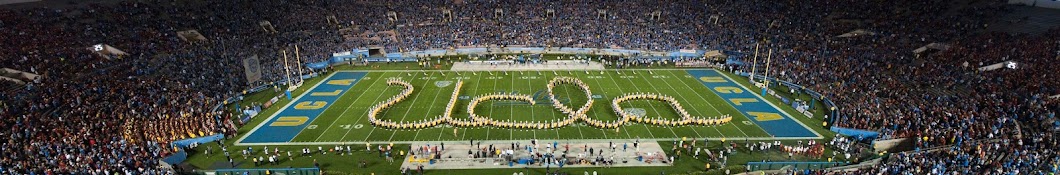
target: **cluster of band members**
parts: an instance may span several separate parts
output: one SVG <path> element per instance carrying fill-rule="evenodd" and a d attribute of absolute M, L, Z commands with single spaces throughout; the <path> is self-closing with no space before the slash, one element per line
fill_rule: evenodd
<path fill-rule="evenodd" d="M 691 116 L 687 110 L 674 98 L 670 96 L 652 93 L 634 93 L 632 94 L 627 94 L 614 99 L 611 104 L 614 111 L 616 113 L 623 119 L 631 119 L 636 122 L 656 125 L 669 126 L 678 126 L 694 124 L 697 125 L 718 125 L 730 122 L 732 118 L 727 115 L 719 117 L 704 118 Z M 656 118 L 650 118 L 642 116 L 638 116 L 624 110 L 620 105 L 622 103 L 630 100 L 656 100 L 668 103 L 680 116 L 680 120 Z"/>
<path fill-rule="evenodd" d="M 718 117 L 704 118 L 691 116 L 673 97 L 654 93 L 637 93 L 627 94 L 614 99 L 611 105 L 615 112 L 621 119 L 613 121 L 606 122 L 590 118 L 586 114 L 588 109 L 594 104 L 588 86 L 579 79 L 568 77 L 557 77 L 548 82 L 548 95 L 554 107 L 567 115 L 566 119 L 547 121 L 497 121 L 488 116 L 477 115 L 474 110 L 480 103 L 491 100 L 522 101 L 534 106 L 536 102 L 531 95 L 525 95 L 502 93 L 495 93 L 483 95 L 473 98 L 469 103 L 467 110 L 469 114 L 469 120 L 458 119 L 451 116 L 455 107 L 463 82 L 458 81 L 443 115 L 417 121 L 401 122 L 396 122 L 389 120 L 381 120 L 377 117 L 385 109 L 391 107 L 409 97 L 415 89 L 409 82 L 399 79 L 388 79 L 386 83 L 391 86 L 400 86 L 404 87 L 403 91 L 398 95 L 388 99 L 370 108 L 369 119 L 374 126 L 395 129 L 420 129 L 432 127 L 443 124 L 447 124 L 459 127 L 480 127 L 487 126 L 518 129 L 546 129 L 557 128 L 569 125 L 581 120 L 587 125 L 600 128 L 617 128 L 631 121 L 663 126 L 704 125 L 718 125 L 730 122 L 733 118 L 727 115 Z M 680 120 L 656 118 L 650 118 L 633 114 L 624 110 L 619 104 L 631 100 L 656 100 L 666 102 L 680 115 Z M 572 109 L 559 101 L 553 93 L 553 88 L 560 84 L 572 84 L 585 91 L 587 102 L 577 110 Z"/>

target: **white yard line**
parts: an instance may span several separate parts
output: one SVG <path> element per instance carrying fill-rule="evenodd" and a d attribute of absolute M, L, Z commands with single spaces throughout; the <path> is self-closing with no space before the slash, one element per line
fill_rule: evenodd
<path fill-rule="evenodd" d="M 453 81 L 452 79 L 454 87 L 456 84 L 455 83 L 465 80 L 467 80 L 462 78 L 462 75 L 458 74 L 456 74 L 457 79 L 456 77 Z M 439 134 L 437 138 L 436 137 L 436 141 L 441 141 L 442 139 L 441 138 L 444 133 L 446 133 L 447 129 L 443 129 Z M 455 129 L 456 127 L 451 125 L 448 123 L 443 123 L 443 125 L 450 126 L 450 128 L 454 128 Z M 456 107 L 454 105 L 453 111 L 449 114 L 455 113 Z M 459 98 L 460 93 L 455 97 L 450 97 L 453 98 Z M 454 118 L 454 116 L 450 114 L 449 118 Z M 454 74 L 460 72 L 458 71 L 453 71 Z M 454 91 L 458 91 L 461 89 L 456 89 L 454 88 Z M 446 104 L 447 106 L 448 104 L 448 100 Z M 456 135 L 454 135 L 455 139 Z M 456 103 L 452 104 L 455 105 L 455 104 Z"/>
<path fill-rule="evenodd" d="M 803 123 L 799 120 L 795 118 L 795 116 L 788 113 L 784 110 L 774 104 L 770 102 L 765 98 L 761 96 L 757 93 L 752 92 L 749 88 L 738 82 L 722 72 L 719 72 L 715 70 L 710 70 L 716 72 L 730 81 L 736 84 L 745 90 L 749 92 L 760 99 L 765 101 L 769 105 L 785 115 L 786 115 L 792 120 L 799 124 L 809 131 L 815 134 L 817 137 L 808 137 L 814 139 L 823 139 L 822 135 L 813 129 L 812 129 Z M 798 138 L 803 138 L 802 136 Z"/>
<path fill-rule="evenodd" d="M 530 107 L 532 121 L 533 121 L 537 122 L 536 117 L 534 114 L 533 104 Z M 532 87 L 532 82 L 530 78 L 527 78 L 527 81 L 528 83 L 526 87 Z M 533 130 L 533 135 L 536 140 L 538 138 L 536 132 L 536 130 Z M 529 91 L 532 91 L 532 88 L 530 88 Z M 540 76 L 537 77 L 540 78 Z M 536 100 L 535 98 L 534 100 Z M 513 115 L 514 117 L 514 114 Z"/>
<path fill-rule="evenodd" d="M 372 128 L 368 134 L 366 135 L 364 140 L 367 142 L 371 135 L 377 127 L 373 126 L 374 125 L 368 124 L 373 127 Z M 385 114 L 389 113 L 390 110 L 385 110 L 378 116 L 385 116 Z M 345 138 L 352 129 L 344 133 L 342 139 L 339 140 L 345 140 Z M 376 99 L 372 101 L 378 101 L 380 97 L 382 97 L 384 93 L 380 93 L 376 98 Z M 366 114 L 370 111 L 365 111 L 366 115 L 370 115 L 371 114 Z M 398 76 L 400 77 L 401 75 L 399 74 Z M 415 77 L 415 75 L 412 76 Z M 384 77 L 379 77 L 382 78 Z M 415 78 L 410 78 L 413 79 Z"/>
<path fill-rule="evenodd" d="M 404 121 L 404 119 L 408 116 L 411 111 L 412 107 L 410 107 L 410 108 L 406 110 L 405 114 L 403 115 L 401 120 L 398 121 Z M 425 89 L 427 88 L 422 88 L 428 86 L 431 81 L 429 80 L 431 79 L 426 79 L 423 86 L 422 87 L 421 85 L 421 89 Z M 398 130 L 395 130 L 390 137 L 390 138 L 387 139 L 387 141 L 393 141 L 393 137 L 398 133 Z M 412 103 L 409 103 L 414 106 L 415 106 L 419 98 L 418 97 L 414 99 L 413 99 Z M 425 77 L 429 77 L 433 76 L 434 72 L 432 72 L 428 75 L 424 76 Z M 423 129 L 418 129 L 417 132 L 420 130 L 422 130 Z M 409 81 L 413 81 L 415 80 L 411 80 Z"/>
<path fill-rule="evenodd" d="M 442 131 L 439 132 L 438 137 L 434 140 L 439 141 L 441 141 L 441 138 L 444 133 L 446 133 L 447 129 L 444 128 L 446 127 L 438 126 L 443 128 Z M 453 81 L 454 84 L 453 84 L 455 88 L 456 83 L 462 81 L 461 75 L 457 74 L 456 75 L 457 79 L 456 77 L 455 82 L 454 80 L 450 80 L 448 81 Z M 441 125 L 443 125 L 453 127 L 455 127 L 451 125 L 443 122 Z M 459 89 L 454 89 L 454 92 L 457 91 L 461 90 Z M 459 98 L 459 93 L 457 97 L 449 97 L 452 98 Z M 456 110 L 455 105 L 453 109 L 454 111 Z M 453 118 L 452 114 L 448 117 Z M 448 98 L 447 101 L 446 105 L 448 105 Z M 443 110 L 443 116 L 444 114 L 445 110 L 444 112 Z M 454 134 L 454 138 L 456 137 Z M 450 95 L 452 94 L 451 92 Z"/>
<path fill-rule="evenodd" d="M 741 132 L 744 136 L 745 137 L 751 137 L 747 134 L 741 128 L 741 127 L 732 122 L 730 122 L 726 124 L 730 124 L 737 128 L 737 130 Z M 690 89 L 694 89 L 692 88 L 693 87 L 683 80 L 679 81 Z M 707 101 L 711 101 L 702 95 L 703 94 L 698 93 L 694 93 L 696 94 L 701 98 Z M 710 103 L 708 103 L 709 106 L 714 109 L 720 113 L 720 109 L 719 111 L 715 106 Z M 679 76 L 677 74 L 672 71 L 667 71 L 669 72 L 675 77 Z M 744 118 L 750 119 L 740 111 L 737 108 L 737 111 L 741 113 L 740 115 L 746 117 Z M 764 132 L 766 131 L 760 127 L 756 125 L 755 129 L 756 128 L 758 128 Z M 710 93 L 715 93 L 711 91 Z M 724 134 L 721 135 L 724 137 Z M 735 109 L 734 105 L 733 108 Z M 709 87 L 708 90 L 709 92 Z M 733 105 L 728 105 L 731 106 Z M 719 132 L 720 134 L 720 129 Z"/>
<path fill-rule="evenodd" d="M 555 139 L 562 139 L 562 136 L 560 132 L 559 133 L 560 128 L 564 128 L 562 127 L 554 128 L 554 131 L 555 129 L 557 135 L 556 135 Z M 541 78 L 547 82 L 549 79 L 550 81 L 552 77 L 544 76 L 546 75 L 542 75 L 538 78 Z M 549 112 L 553 119 L 558 119 L 560 118 L 556 118 L 555 113 L 556 112 Z M 547 99 L 547 89 L 545 90 L 543 90 L 543 92 Z M 553 109 L 555 108 L 546 106 L 546 108 L 550 110 L 555 110 Z M 568 126 L 563 126 L 566 127 L 574 127 L 571 125 L 566 125 Z M 555 76 L 555 73 L 554 75 L 551 76 Z"/>
<path fill-rule="evenodd" d="M 658 92 L 658 88 L 654 87 L 654 83 L 645 77 L 645 75 L 654 75 L 652 74 L 644 74 L 638 76 L 640 77 L 646 81 L 652 88 Z M 691 128 L 695 126 L 693 125 L 686 125 L 696 133 L 697 137 L 701 138 L 703 137 L 695 128 Z M 684 101 L 689 102 L 688 98 L 684 97 L 683 93 L 677 92 L 677 94 L 682 100 L 680 101 Z M 692 107 L 691 109 L 697 113 L 702 115 L 703 113 L 702 112 L 697 109 L 699 108 Z M 662 82 L 666 83 L 671 90 L 674 90 L 673 86 L 668 83 L 668 81 L 662 80 Z M 720 130 L 717 130 L 717 128 L 713 127 L 711 127 L 718 131 L 720 134 Z M 709 104 L 709 101 L 706 102 Z M 720 114 L 720 111 L 717 112 Z M 721 135 L 724 137 L 724 134 Z M 717 109 L 714 110 L 717 111 Z M 669 72 L 671 71 L 666 71 Z M 702 117 L 704 116 L 699 116 Z"/>
<path fill-rule="evenodd" d="M 623 78 L 630 82 L 635 89 L 637 89 L 637 91 L 641 91 L 641 89 L 630 79 L 632 78 Z M 664 128 L 666 128 L 671 131 L 674 135 L 676 137 L 680 137 L 672 128 L 664 126 Z M 646 105 L 650 107 L 658 113 L 661 110 L 659 110 L 649 103 L 649 104 Z M 622 86 L 617 84 L 617 83 L 612 76 L 608 76 L 616 85 L 617 87 L 621 87 Z M 653 84 L 650 82 L 646 83 L 649 84 Z M 643 117 L 647 117 L 649 116 L 645 116 Z"/>
<path fill-rule="evenodd" d="M 489 139 L 489 135 L 491 130 L 491 126 L 487 125 L 483 125 L 487 130 L 486 137 L 481 140 L 487 140 Z M 493 108 L 491 105 L 490 110 L 488 116 L 492 118 L 493 116 Z M 494 79 L 494 83 L 492 87 L 492 89 L 496 89 L 498 80 Z M 488 76 L 495 77 L 490 72 L 487 72 L 491 74 Z M 498 77 L 500 76 L 495 76 Z M 472 98 L 474 98 L 473 96 Z M 492 106 L 492 103 L 491 104 Z"/>
<path fill-rule="evenodd" d="M 470 93 L 468 94 L 477 95 L 477 93 L 479 93 L 478 89 L 481 84 L 482 77 L 485 76 L 486 75 L 481 76 L 476 76 L 478 77 L 475 83 L 476 83 L 475 88 L 471 90 L 474 90 L 474 93 Z M 466 129 L 461 136 L 461 140 L 467 140 L 465 139 L 468 132 Z M 473 98 L 473 96 L 470 95 L 468 96 Z M 478 73 L 473 73 L 473 75 L 474 75 Z M 469 111 L 468 111 L 466 112 L 471 112 Z"/>
<path fill-rule="evenodd" d="M 577 128 L 579 132 L 580 138 L 585 139 L 585 137 L 581 130 L 581 127 L 583 126 L 573 126 Z M 571 96 L 568 90 L 564 90 L 565 94 L 566 94 L 568 99 L 573 96 Z M 569 99 L 568 103 L 572 102 Z M 553 89 L 558 89 L 555 87 L 553 87 Z M 567 106 L 571 106 L 569 103 Z M 584 123 L 584 121 L 581 121 L 581 123 Z M 567 117 L 569 117 L 568 115 Z"/>
<path fill-rule="evenodd" d="M 260 123 L 254 128 L 250 131 L 246 133 L 236 141 L 236 145 L 242 146 L 242 141 L 247 137 L 253 133 L 254 133 L 263 126 L 284 111 L 289 107 L 306 95 L 309 93 L 303 93 L 297 97 L 293 99 L 277 111 Z M 312 87 L 306 90 L 306 92 L 309 92 L 325 82 L 322 80 L 327 80 L 334 76 L 337 73 L 332 73 L 316 84 Z"/>
<path fill-rule="evenodd" d="M 513 72 L 511 75 L 511 83 L 507 92 L 505 93 L 511 94 L 514 92 L 515 84 L 516 75 Z M 517 122 L 514 119 L 514 103 L 509 103 L 509 121 L 513 122 Z M 510 134 L 510 140 L 514 140 L 514 129 L 509 128 Z M 492 112 L 492 108 L 491 106 L 491 110 Z"/>
<path fill-rule="evenodd" d="M 650 128 L 647 127 L 647 124 L 642 124 L 642 125 L 646 130 L 652 138 L 655 138 L 654 134 L 651 132 Z M 617 88 L 615 89 L 619 91 L 619 95 L 624 94 L 624 90 L 623 92 L 622 88 Z M 616 85 L 616 87 L 622 87 L 616 83 L 618 82 L 613 80 L 615 79 L 611 78 L 612 82 L 612 83 Z M 594 81 L 598 82 L 596 83 L 598 84 L 602 84 L 599 79 L 595 79 L 594 77 Z M 610 104 L 610 102 L 607 102 L 607 104 Z M 628 131 L 627 134 L 628 136 Z"/>
<path fill-rule="evenodd" d="M 340 115 L 336 117 L 336 119 L 331 122 L 318 137 L 313 140 L 318 142 L 322 136 L 327 135 L 326 133 L 333 127 L 335 123 L 344 117 L 347 112 L 359 101 L 364 98 L 357 98 L 347 106 Z M 383 78 L 374 78 L 373 82 L 368 87 L 362 91 L 362 95 L 365 91 L 372 90 L 376 90 L 372 88 Z M 367 72 L 366 75 L 362 76 L 360 80 L 348 89 L 346 89 L 346 92 L 342 95 L 346 95 L 346 93 L 350 93 L 349 90 L 364 80 L 364 77 L 368 77 Z M 354 124 L 355 123 L 360 120 L 364 116 L 359 116 L 357 120 L 354 120 Z M 340 100 L 342 100 L 340 96 L 336 103 Z M 381 73 L 380 77 L 381 76 L 386 73 Z M 299 134 L 302 132 L 300 130 Z"/>
<path fill-rule="evenodd" d="M 559 133 L 560 128 L 567 127 L 574 127 L 570 125 L 566 125 L 568 126 L 559 127 L 552 129 L 555 130 L 557 135 L 556 135 L 555 139 L 562 139 L 562 136 L 560 132 Z M 553 119 L 559 119 L 555 117 L 555 112 L 550 112 L 551 115 Z M 554 109 L 552 108 L 548 108 L 549 110 Z"/>
<path fill-rule="evenodd" d="M 438 106 L 434 103 L 436 103 L 438 99 L 438 95 L 440 95 L 444 88 L 437 88 L 436 94 L 435 94 L 434 98 L 428 107 L 428 108 L 424 113 L 430 113 L 433 108 L 433 107 Z M 419 129 L 417 130 L 415 136 L 414 134 L 413 140 L 417 139 L 419 134 L 422 130 L 426 130 L 429 128 L 425 128 L 423 129 Z M 442 78 L 434 82 L 441 81 L 449 81 L 445 78 L 449 76 L 443 76 Z M 424 86 L 430 86 L 429 82 L 432 80 L 428 80 L 428 83 L 428 84 Z M 436 125 L 433 127 L 440 127 L 442 126 Z M 454 84 L 450 83 L 451 86 L 455 86 Z M 431 117 L 430 116 L 429 114 L 425 116 L 427 117 Z M 444 116 L 444 112 L 443 110 L 443 114 Z M 449 100 L 445 101 L 448 102 L 448 101 Z"/>
<path fill-rule="evenodd" d="M 596 78 L 590 78 L 597 82 L 597 84 L 602 84 L 599 82 L 601 81 Z M 607 139 L 607 135 L 606 131 L 601 130 L 603 133 L 605 139 Z M 649 136 L 650 134 L 653 138 L 654 136 L 649 129 Z M 620 87 L 621 86 L 613 81 L 612 82 L 617 85 L 616 86 L 616 87 Z M 588 74 L 592 75 L 593 71 L 589 71 L 591 72 Z M 610 104 L 610 102 L 605 102 L 605 104 Z M 610 75 L 607 76 L 610 78 Z M 622 93 L 621 89 L 620 92 L 621 93 Z M 617 114 L 616 117 L 618 117 Z M 599 75 L 602 76 L 604 75 Z M 646 125 L 645 127 L 647 128 Z M 627 135 L 628 137 L 628 132 Z M 599 115 L 598 113 L 597 115 Z M 591 99 L 591 96 L 590 97 Z"/>

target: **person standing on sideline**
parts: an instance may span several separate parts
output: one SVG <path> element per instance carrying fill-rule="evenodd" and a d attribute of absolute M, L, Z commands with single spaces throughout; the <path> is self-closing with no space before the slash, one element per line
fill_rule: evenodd
<path fill-rule="evenodd" d="M 386 161 L 391 165 L 393 164 L 394 160 L 392 156 L 390 155 L 390 151 L 386 151 L 388 152 L 385 152 Z"/>

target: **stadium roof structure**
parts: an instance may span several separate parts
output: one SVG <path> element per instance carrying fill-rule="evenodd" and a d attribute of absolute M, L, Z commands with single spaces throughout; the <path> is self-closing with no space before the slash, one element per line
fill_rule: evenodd
<path fill-rule="evenodd" d="M 864 35 L 873 35 L 877 34 L 875 32 L 871 32 L 863 29 L 856 29 L 856 30 L 839 35 L 837 37 L 847 38 L 848 37 L 854 37 Z"/>
<path fill-rule="evenodd" d="M 90 51 L 108 59 L 111 59 L 113 55 L 114 56 L 121 56 L 128 55 L 128 53 L 107 44 L 103 44 L 101 43 L 85 48 Z"/>
<path fill-rule="evenodd" d="M 4 68 L 0 69 L 0 80 L 4 80 L 14 82 L 20 84 L 25 84 L 25 81 L 31 81 L 40 78 L 40 75 L 28 72 L 26 72 L 9 68 Z"/>
<path fill-rule="evenodd" d="M 179 38 L 180 38 L 185 41 L 190 42 L 208 41 L 201 33 L 196 30 L 187 30 L 183 31 L 178 31 L 177 33 Z"/>

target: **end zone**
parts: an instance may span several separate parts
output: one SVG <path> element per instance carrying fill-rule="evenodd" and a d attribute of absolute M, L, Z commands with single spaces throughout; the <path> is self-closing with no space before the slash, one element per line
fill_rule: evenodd
<path fill-rule="evenodd" d="M 348 72 L 340 71 L 332 74 L 289 103 L 257 126 L 237 141 L 235 145 L 271 143 L 289 142 L 296 136 L 310 123 L 315 119 L 344 94 L 367 73 L 365 72 Z"/>
<path fill-rule="evenodd" d="M 726 103 L 739 110 L 741 114 L 745 116 L 772 136 L 790 138 L 821 138 L 822 136 L 794 118 L 789 114 L 746 87 L 737 83 L 733 79 L 714 70 L 688 70 L 687 73 L 695 77 L 706 86 L 726 101 Z"/>

